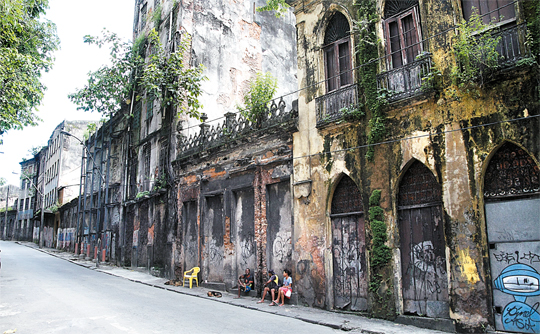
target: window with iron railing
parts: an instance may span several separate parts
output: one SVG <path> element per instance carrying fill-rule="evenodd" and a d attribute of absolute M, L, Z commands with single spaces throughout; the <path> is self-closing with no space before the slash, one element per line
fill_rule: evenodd
<path fill-rule="evenodd" d="M 328 27 L 326 28 L 323 48 L 326 80 L 326 94 L 316 98 L 316 107 L 317 127 L 322 127 L 336 121 L 340 120 L 343 116 L 343 108 L 357 108 L 357 87 L 353 83 L 353 78 L 351 50 L 350 25 L 346 17 L 341 12 L 335 12 L 329 21 Z"/>
<path fill-rule="evenodd" d="M 426 91 L 422 80 L 431 70 L 431 55 L 424 51 L 418 6 L 418 1 L 401 1 L 393 0 L 387 2 L 385 9 L 385 19 L 383 23 L 385 42 L 386 40 L 386 57 L 385 61 L 387 70 L 379 74 L 377 78 L 378 86 L 378 90 L 384 90 L 388 92 L 388 102 L 392 102 L 422 94 Z"/>

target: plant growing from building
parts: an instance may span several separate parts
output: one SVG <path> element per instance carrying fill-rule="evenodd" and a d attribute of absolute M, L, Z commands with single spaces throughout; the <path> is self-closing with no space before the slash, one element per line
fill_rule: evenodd
<path fill-rule="evenodd" d="M 391 270 L 388 266 L 392 257 L 391 249 L 386 245 L 387 239 L 387 227 L 384 221 L 384 211 L 380 205 L 381 195 L 381 190 L 374 190 L 369 199 L 369 221 L 371 229 L 372 241 L 370 259 L 370 270 L 371 272 L 369 286 L 369 291 L 372 292 L 376 307 L 372 309 L 375 316 L 383 318 L 393 318 L 395 315 L 392 293 L 392 279 Z"/>
<path fill-rule="evenodd" d="M 21 0 L 1 0 L 0 5 L 0 130 L 0 135 L 11 129 L 20 129 L 29 125 L 36 125 L 40 120 L 35 111 L 41 102 L 46 88 L 41 81 L 41 74 L 51 69 L 54 61 L 53 52 L 58 49 L 59 41 L 57 36 L 55 24 L 43 17 L 48 6 L 48 0 L 25 1 Z"/>
<path fill-rule="evenodd" d="M 161 44 L 157 33 L 154 28 L 147 36 L 138 38 L 133 44 L 123 41 L 115 34 L 105 30 L 101 37 L 85 36 L 85 42 L 100 47 L 107 45 L 110 51 L 111 64 L 103 66 L 95 72 L 91 72 L 86 86 L 69 95 L 70 99 L 78 105 L 77 109 L 87 111 L 95 111 L 108 115 L 114 114 L 124 105 L 131 105 L 134 96 L 137 101 L 141 98 L 138 91 L 152 94 L 161 102 L 161 106 L 171 106 L 192 117 L 199 118 L 199 110 L 202 106 L 199 101 L 202 81 L 206 80 L 202 65 L 194 67 L 184 61 L 184 55 L 188 50 L 191 41 L 187 35 L 183 37 L 175 52 L 169 53 Z M 144 58 L 146 47 L 149 51 L 148 58 Z"/>
<path fill-rule="evenodd" d="M 373 161 L 374 157 L 374 145 L 382 140 L 386 134 L 386 119 L 383 110 L 387 103 L 387 92 L 378 90 L 377 86 L 378 48 L 379 42 L 376 35 L 375 25 L 378 21 L 377 12 L 375 1 L 371 0 L 357 2 L 358 10 L 358 20 L 353 28 L 356 33 L 358 40 L 356 44 L 356 53 L 359 59 L 359 63 L 364 65 L 359 68 L 359 85 L 360 99 L 366 113 L 370 111 L 371 115 L 368 124 L 367 142 L 368 146 L 365 156 L 368 161 Z"/>
<path fill-rule="evenodd" d="M 247 119 L 253 122 L 259 121 L 261 118 L 267 111 L 267 107 L 271 100 L 274 96 L 277 89 L 277 79 L 273 77 L 270 72 L 263 73 L 259 72 L 249 83 L 249 88 L 244 97 L 244 107 L 237 107 L 242 115 Z"/>
<path fill-rule="evenodd" d="M 286 3 L 286 0 L 267 0 L 265 6 L 258 7 L 255 9 L 259 12 L 270 11 L 274 11 L 274 15 L 277 17 L 280 17 L 285 14 L 290 6 Z"/>
<path fill-rule="evenodd" d="M 139 199 L 150 194 L 150 192 L 148 191 L 141 191 L 143 192 L 138 192 L 135 197 L 135 199 Z"/>
<path fill-rule="evenodd" d="M 453 43 L 453 47 L 456 59 L 456 64 L 452 67 L 451 74 L 454 83 L 463 88 L 471 85 L 477 84 L 482 85 L 486 76 L 491 73 L 498 67 L 500 55 L 496 48 L 500 40 L 500 36 L 496 38 L 493 34 L 496 30 L 493 24 L 484 24 L 480 16 L 476 10 L 467 21 L 462 21 L 457 27 L 457 33 L 454 38 Z"/>

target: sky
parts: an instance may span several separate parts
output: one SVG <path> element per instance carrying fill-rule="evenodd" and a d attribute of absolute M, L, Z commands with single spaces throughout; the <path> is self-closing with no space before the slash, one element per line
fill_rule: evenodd
<path fill-rule="evenodd" d="M 107 64 L 109 57 L 107 48 L 103 49 L 83 43 L 83 36 L 88 35 L 100 35 L 103 28 L 116 33 L 121 37 L 127 40 L 132 40 L 133 17 L 135 0 L 95 0 L 91 1 L 75 0 L 49 0 L 49 7 L 45 17 L 57 25 L 57 33 L 60 39 L 60 49 L 55 52 L 55 63 L 53 69 L 42 76 L 42 81 L 47 88 L 41 105 L 38 109 L 37 114 L 42 120 L 37 127 L 27 127 L 20 131 L 11 130 L 3 135 L 4 144 L 0 146 L 0 176 L 4 177 L 8 184 L 20 186 L 20 163 L 23 158 L 32 158 L 30 151 L 33 147 L 47 145 L 47 141 L 58 124 L 65 120 L 98 120 L 102 117 L 97 113 L 91 113 L 76 110 L 76 106 L 66 97 L 78 88 L 82 88 L 87 80 L 87 73 L 98 69 L 103 64 Z"/>

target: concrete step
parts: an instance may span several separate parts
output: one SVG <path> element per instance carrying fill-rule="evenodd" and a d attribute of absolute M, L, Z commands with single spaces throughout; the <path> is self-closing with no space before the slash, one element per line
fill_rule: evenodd
<path fill-rule="evenodd" d="M 219 282 L 201 282 L 200 281 L 199 286 L 206 288 L 210 290 L 217 291 L 227 291 L 227 289 L 225 283 Z"/>
<path fill-rule="evenodd" d="M 432 318 L 415 316 L 409 315 L 399 315 L 394 321 L 401 324 L 414 326 L 422 328 L 437 330 L 443 331 L 455 334 L 456 330 L 454 321 L 450 319 L 438 318 Z"/>

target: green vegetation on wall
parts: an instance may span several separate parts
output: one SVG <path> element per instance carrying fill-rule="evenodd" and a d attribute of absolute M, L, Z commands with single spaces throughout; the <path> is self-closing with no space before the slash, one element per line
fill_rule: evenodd
<path fill-rule="evenodd" d="M 269 72 L 264 73 L 258 72 L 255 77 L 250 82 L 249 89 L 244 96 L 244 107 L 238 107 L 241 114 L 249 120 L 253 122 L 259 120 L 264 114 L 266 112 L 268 103 L 274 96 L 277 89 L 277 79 L 273 77 L 271 73 Z"/>
<path fill-rule="evenodd" d="M 369 286 L 369 291 L 372 293 L 373 303 L 372 311 L 373 315 L 380 318 L 391 319 L 395 318 L 395 308 L 393 299 L 392 278 L 392 273 L 389 265 L 392 258 L 392 253 L 390 248 L 386 245 L 387 237 L 387 227 L 384 221 L 384 213 L 380 204 L 381 194 L 381 190 L 374 190 L 369 199 L 369 222 L 371 227 L 372 243 L 370 258 L 370 270 L 371 272 Z"/>
<path fill-rule="evenodd" d="M 378 56 L 378 40 L 376 34 L 375 26 L 378 20 L 375 0 L 365 0 L 357 2 L 358 10 L 358 20 L 355 28 L 358 38 L 356 52 L 360 66 L 359 71 L 359 81 L 360 101 L 365 109 L 366 114 L 371 114 L 369 121 L 369 131 L 367 140 L 368 148 L 366 154 L 367 161 L 373 161 L 374 155 L 374 148 L 373 144 L 380 142 L 386 134 L 386 118 L 383 112 L 384 107 L 386 104 L 386 96 L 378 91 L 377 84 Z"/>

